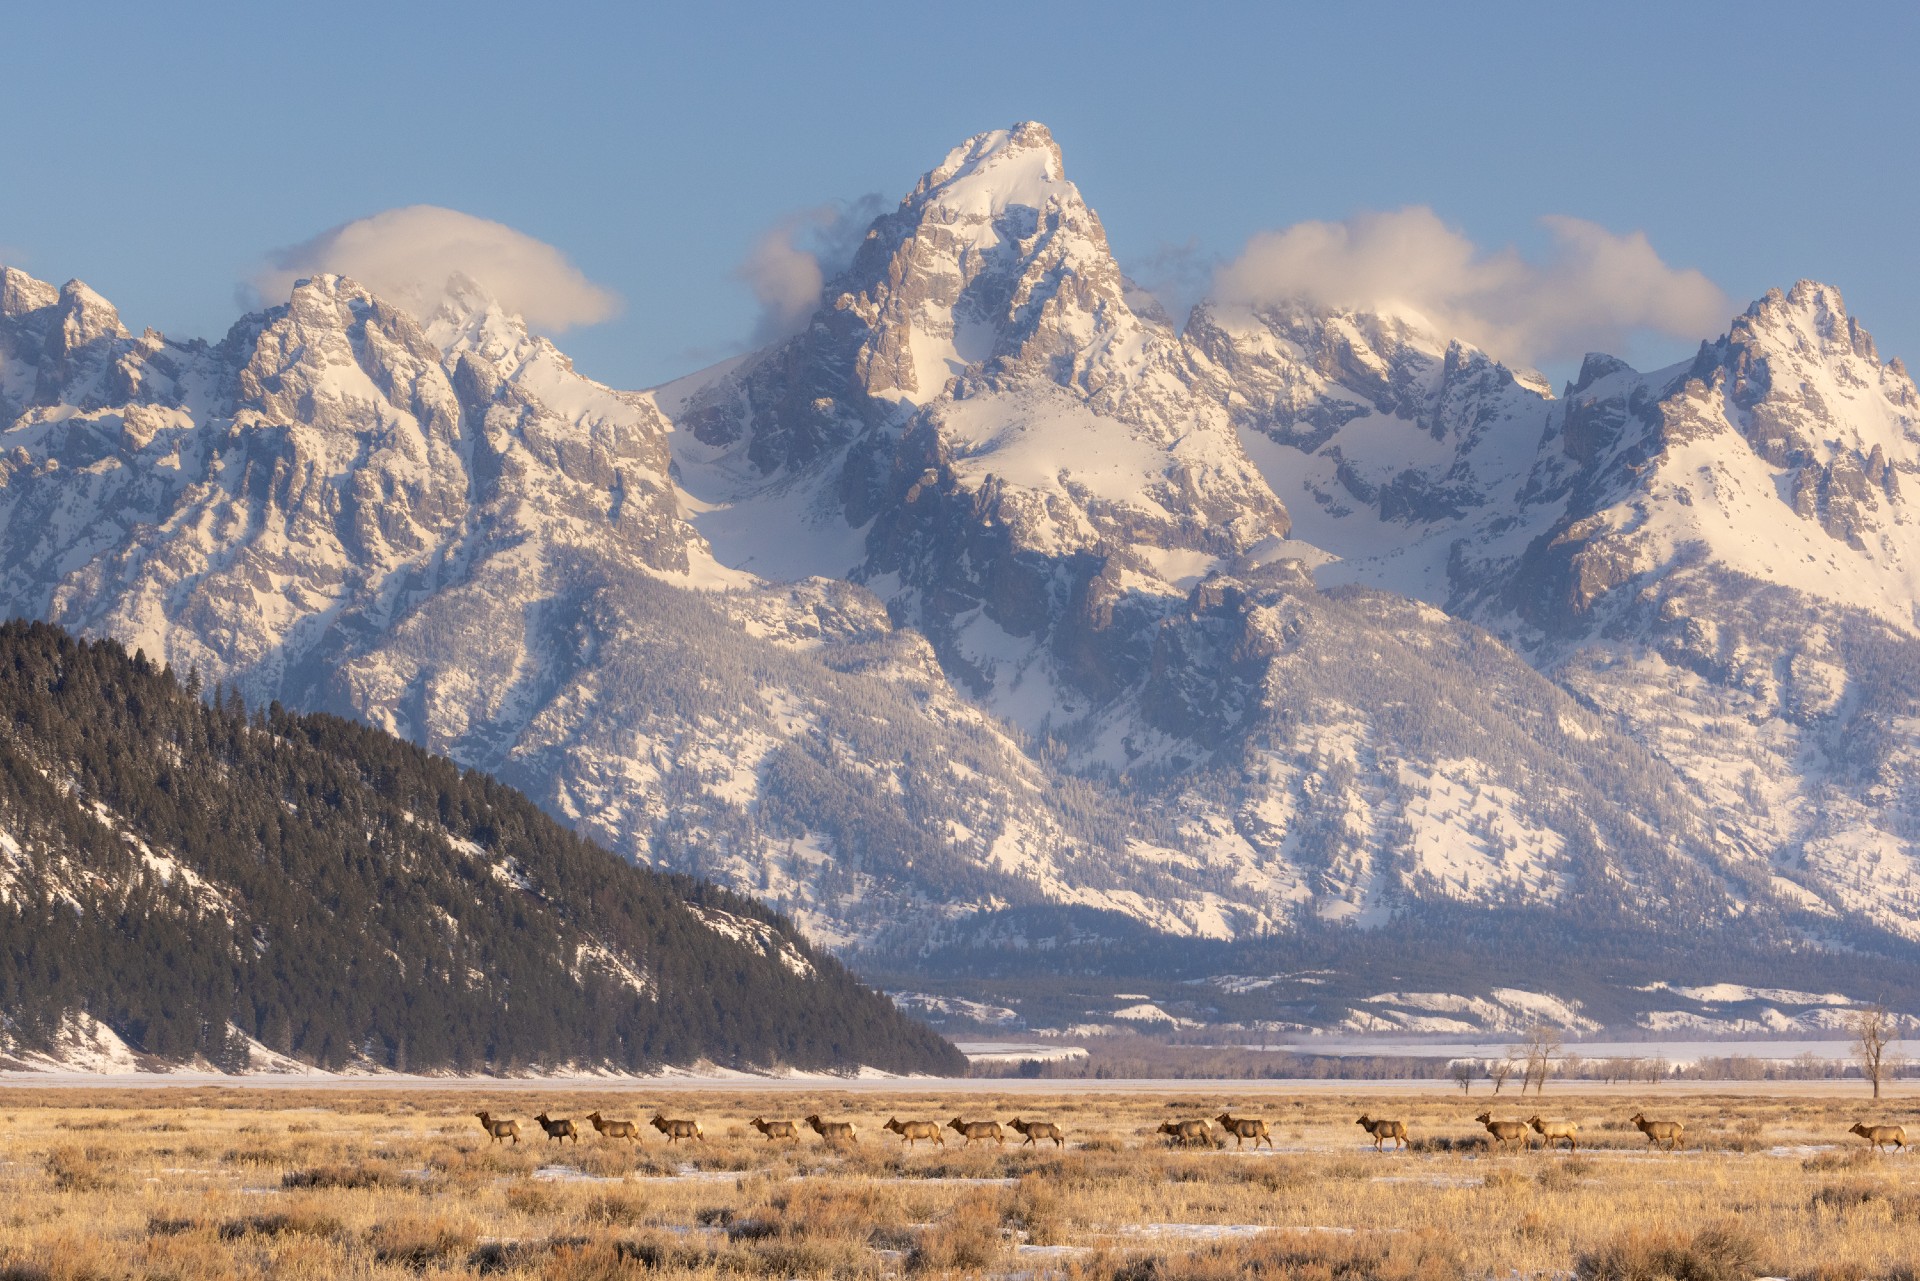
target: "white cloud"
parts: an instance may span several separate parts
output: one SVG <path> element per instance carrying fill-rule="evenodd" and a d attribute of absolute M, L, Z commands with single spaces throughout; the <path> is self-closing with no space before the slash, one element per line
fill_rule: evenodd
<path fill-rule="evenodd" d="M 438 307 L 453 276 L 465 274 L 493 296 L 505 310 L 519 314 L 532 328 L 551 333 L 608 319 L 620 309 L 619 296 L 587 279 L 557 248 L 502 224 L 438 206 L 418 205 L 392 209 L 337 226 L 304 243 L 274 252 L 249 283 L 264 302 L 284 301 L 296 280 L 327 272 L 348 275 L 382 297 L 425 318 Z"/>
<path fill-rule="evenodd" d="M 1511 247 L 1487 254 L 1425 206 L 1390 212 L 1365 212 L 1341 222 L 1306 222 L 1252 236 L 1241 255 L 1216 271 L 1213 292 L 1220 301 L 1256 305 L 1299 299 L 1319 306 L 1412 310 L 1446 334 L 1468 341 L 1509 362 L 1542 363 L 1579 356 L 1587 350 L 1621 350 L 1638 331 L 1696 340 L 1721 331 L 1731 311 L 1725 294 L 1698 270 L 1672 268 L 1660 259 L 1642 232 L 1620 235 L 1581 219 L 1556 215 L 1542 219 L 1554 242 L 1544 261 L 1529 261 Z"/>
<path fill-rule="evenodd" d="M 801 210 L 784 217 L 757 240 L 734 274 L 751 288 L 761 309 L 751 340 L 758 347 L 788 337 L 803 328 L 819 303 L 826 282 L 849 265 L 871 222 L 884 207 L 882 197 L 871 193 L 850 203 L 835 202 Z"/>

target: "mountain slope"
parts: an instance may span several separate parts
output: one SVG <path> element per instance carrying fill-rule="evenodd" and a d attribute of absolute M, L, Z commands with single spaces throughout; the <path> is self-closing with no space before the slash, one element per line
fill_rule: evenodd
<path fill-rule="evenodd" d="M 237 700 L 208 704 L 112 643 L 79 644 L 52 627 L 12 623 L 0 630 L 0 1032 L 14 1054 L 54 1051 L 77 1028 L 103 1027 L 153 1060 L 240 1066 L 263 1050 L 333 1069 L 358 1065 L 412 1070 L 641 1069 L 706 1060 L 737 1066 L 953 1071 L 961 1062 L 950 1046 L 902 1016 L 757 904 L 704 884 L 638 869 L 568 833 L 511 790 L 374 731 L 332 718 L 244 712 Z"/>
<path fill-rule="evenodd" d="M 1602 721 L 1668 763 L 1713 826 L 1750 861 L 1771 864 L 1777 892 L 1833 919 L 1862 917 L 1912 936 L 1920 931 L 1909 775 L 1917 748 L 1912 671 L 1920 528 L 1907 496 L 1920 465 L 1920 399 L 1899 361 L 1881 362 L 1870 337 L 1831 288 L 1806 282 L 1758 301 L 1690 362 L 1646 375 L 1596 354 L 1557 402 L 1513 379 L 1479 378 L 1463 431 L 1442 413 L 1460 348 L 1448 347 L 1446 373 L 1415 396 L 1392 399 L 1437 340 L 1378 317 L 1281 318 L 1270 326 L 1287 344 L 1219 340 L 1203 312 L 1195 326 L 1236 386 L 1292 388 L 1255 427 L 1272 448 L 1257 453 L 1270 475 L 1298 474 L 1324 503 L 1311 523 L 1313 536 L 1338 559 L 1319 568 L 1322 581 L 1363 582 L 1413 593 L 1495 630 Z M 1388 484 L 1338 452 L 1358 427 L 1369 442 L 1419 440 L 1427 461 Z M 1447 503 L 1425 508 L 1389 501 L 1393 488 L 1436 492 L 1437 482 L 1457 486 Z M 1358 384 L 1373 398 L 1350 418 Z M 1348 335 L 1328 358 L 1327 329 Z M 1268 360 L 1250 376 L 1248 348 Z"/>
<path fill-rule="evenodd" d="M 1564 397 L 1409 314 L 1203 303 L 1178 333 L 1126 283 L 1051 134 L 1031 122 L 968 139 L 884 214 L 794 338 L 646 394 L 599 387 L 469 285 L 435 316 L 410 318 L 342 278 L 318 277 L 211 347 L 129 335 L 92 291 L 7 274 L 0 292 L 0 597 L 14 611 L 121 637 L 262 697 L 359 718 L 501 775 L 578 829 L 639 860 L 704 874 L 777 905 L 830 947 L 897 957 L 993 933 L 975 922 L 1115 912 L 1160 933 L 1215 939 L 1537 910 L 1569 933 L 1882 945 L 1885 931 L 1920 931 L 1908 869 L 1910 565 L 1911 383 L 1813 286 L 1764 303 L 1691 365 L 1645 376 L 1598 356 Z"/>

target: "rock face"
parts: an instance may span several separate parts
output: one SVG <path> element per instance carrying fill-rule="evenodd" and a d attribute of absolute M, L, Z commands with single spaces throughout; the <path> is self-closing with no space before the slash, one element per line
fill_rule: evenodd
<path fill-rule="evenodd" d="M 1904 701 L 1919 589 L 1905 503 L 1917 457 L 1913 386 L 1820 286 L 1768 296 L 1689 365 L 1645 375 L 1596 355 L 1564 395 L 1409 316 L 1203 303 L 1181 331 L 1141 310 L 1046 129 L 1030 122 L 964 142 L 877 221 L 800 334 L 746 358 L 644 394 L 599 387 L 473 288 L 419 321 L 339 278 L 316 278 L 212 347 L 130 337 L 92 293 L 7 273 L 0 295 L 0 526 L 8 607 L 121 639 L 260 698 L 346 712 L 500 774 L 581 829 L 639 859 L 699 872 L 778 904 L 833 946 L 909 948 L 972 911 L 1066 904 L 1118 911 L 1167 933 L 1235 938 L 1318 918 L 1376 924 L 1433 905 L 1541 909 L 1577 928 L 1920 935 L 1902 778 L 1919 712 Z"/>

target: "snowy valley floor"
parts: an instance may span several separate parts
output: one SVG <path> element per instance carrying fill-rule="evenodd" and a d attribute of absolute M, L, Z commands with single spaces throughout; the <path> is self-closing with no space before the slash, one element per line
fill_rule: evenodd
<path fill-rule="evenodd" d="M 1855 1119 L 1901 1122 L 1920 1138 L 1920 1092 L 1907 1082 L 1876 1106 L 1856 1082 L 1744 1083 L 1739 1087 L 1549 1087 L 1542 1101 L 1407 1081 L 1363 1089 L 1335 1081 L 1308 1089 L 1239 1083 L 984 1082 L 597 1083 L 490 1083 L 411 1087 L 95 1086 L 0 1086 L 0 1277 L 152 1277 L 865 1277 L 931 1275 L 1099 1278 L 1289 1276 L 1346 1278 L 1780 1276 L 1816 1279 L 1909 1277 L 1920 1256 L 1920 1159 L 1871 1153 L 1846 1129 Z M 1051 1119 L 1066 1129 L 1065 1149 L 986 1145 L 906 1148 L 880 1125 L 891 1116 L 942 1122 L 954 1117 Z M 1267 1119 L 1274 1150 L 1173 1150 L 1157 1131 L 1162 1122 L 1221 1112 Z M 1474 1115 L 1492 1103 L 1497 1117 L 1551 1116 L 1577 1122 L 1582 1151 L 1490 1154 Z M 748 1122 L 810 1114 L 856 1123 L 856 1145 L 764 1141 Z M 1688 1124 L 1681 1151 L 1654 1153 L 1628 1119 L 1637 1110 Z M 1363 1112 L 1405 1121 L 1413 1146 L 1378 1154 L 1354 1121 Z M 655 1108 L 701 1121 L 705 1141 L 670 1145 L 646 1123 Z M 601 1139 L 585 1121 L 592 1110 L 642 1123 L 639 1143 Z M 533 1118 L 539 1111 L 576 1120 L 580 1143 L 548 1143 Z M 473 1112 L 516 1118 L 520 1144 L 489 1143 Z"/>

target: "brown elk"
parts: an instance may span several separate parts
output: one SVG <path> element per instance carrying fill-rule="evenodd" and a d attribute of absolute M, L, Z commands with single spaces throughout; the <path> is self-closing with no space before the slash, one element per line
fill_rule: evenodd
<path fill-rule="evenodd" d="M 1263 1119 L 1233 1117 L 1229 1112 L 1223 1112 L 1215 1119 L 1225 1133 L 1235 1137 L 1237 1149 L 1248 1139 L 1254 1140 L 1256 1148 L 1263 1139 L 1271 1149 L 1273 1145 L 1267 1124 Z"/>
<path fill-rule="evenodd" d="M 1510 1120 L 1495 1120 L 1489 1111 L 1478 1115 L 1475 1119 L 1486 1128 L 1493 1141 L 1503 1146 L 1510 1147 L 1517 1144 L 1530 1146 L 1529 1129 L 1527 1122 Z"/>
<path fill-rule="evenodd" d="M 817 1133 L 827 1144 L 848 1143 L 857 1143 L 857 1135 L 854 1123 L 847 1121 L 825 1121 L 816 1114 L 811 1114 L 805 1118 L 805 1123 Z"/>
<path fill-rule="evenodd" d="M 641 1136 L 637 1126 L 634 1122 L 626 1120 L 611 1120 L 603 1118 L 600 1112 L 596 1111 L 586 1117 L 597 1133 L 607 1138 L 616 1139 L 627 1139 L 638 1142 Z"/>
<path fill-rule="evenodd" d="M 797 1141 L 799 1136 L 796 1125 L 791 1120 L 779 1120 L 769 1121 L 757 1116 L 749 1123 L 762 1134 L 767 1140 L 784 1139 Z"/>
<path fill-rule="evenodd" d="M 1556 1146 L 1559 1141 L 1563 1139 L 1568 1142 L 1572 1151 L 1577 1151 L 1577 1124 L 1571 1121 L 1562 1119 L 1546 1120 L 1536 1115 L 1529 1118 L 1527 1123 L 1543 1137 L 1548 1147 Z"/>
<path fill-rule="evenodd" d="M 963 1136 L 965 1140 L 964 1146 L 969 1146 L 977 1139 L 991 1139 L 1001 1146 L 1004 1147 L 1004 1135 L 998 1122 L 990 1120 L 969 1122 L 955 1116 L 948 1124 L 948 1128 Z"/>
<path fill-rule="evenodd" d="M 1209 1147 L 1215 1146 L 1211 1125 L 1205 1118 L 1163 1122 L 1158 1128 L 1158 1132 L 1169 1136 L 1170 1145 L 1176 1143 L 1182 1146 L 1192 1146 L 1196 1144 L 1204 1144 Z"/>
<path fill-rule="evenodd" d="M 1038 1140 L 1052 1139 L 1058 1148 L 1064 1146 L 1064 1131 L 1060 1126 L 1051 1122 L 1037 1121 L 1027 1121 L 1016 1117 L 1009 1122 L 1009 1127 L 1024 1136 L 1023 1146 L 1031 1144 L 1037 1147 Z"/>
<path fill-rule="evenodd" d="M 667 1137 L 670 1145 L 681 1139 L 691 1139 L 704 1142 L 704 1136 L 700 1125 L 696 1120 L 686 1119 L 670 1119 L 657 1112 L 650 1123 Z"/>
<path fill-rule="evenodd" d="M 509 1119 L 494 1119 L 487 1110 L 474 1114 L 495 1143 L 510 1136 L 514 1144 L 518 1143 L 519 1133 L 516 1121 Z"/>
<path fill-rule="evenodd" d="M 1636 1113 L 1631 1122 L 1647 1136 L 1650 1146 L 1665 1145 L 1670 1150 L 1676 1150 L 1681 1139 L 1684 1127 L 1682 1122 L 1663 1120 L 1649 1120 L 1641 1113 Z"/>
<path fill-rule="evenodd" d="M 882 1128 L 898 1134 L 910 1148 L 919 1140 L 930 1140 L 944 1147 L 944 1139 L 940 1128 L 936 1123 L 920 1120 L 902 1122 L 895 1118 L 890 1118 Z"/>
<path fill-rule="evenodd" d="M 1372 1136 L 1377 1150 L 1383 1150 L 1384 1140 L 1391 1138 L 1396 1142 L 1396 1151 L 1407 1144 L 1407 1127 L 1402 1120 L 1374 1119 L 1363 1113 L 1356 1122 Z"/>
<path fill-rule="evenodd" d="M 574 1122 L 570 1119 L 551 1119 L 544 1111 L 535 1118 L 551 1142 L 557 1140 L 563 1142 L 571 1137 L 577 1146 L 579 1135 Z"/>
<path fill-rule="evenodd" d="M 1906 1143 L 1905 1128 L 1899 1125 L 1875 1125 L 1869 1126 L 1862 1123 L 1855 1123 L 1848 1132 L 1866 1139 L 1874 1150 L 1878 1150 L 1885 1146 L 1903 1150 Z"/>

